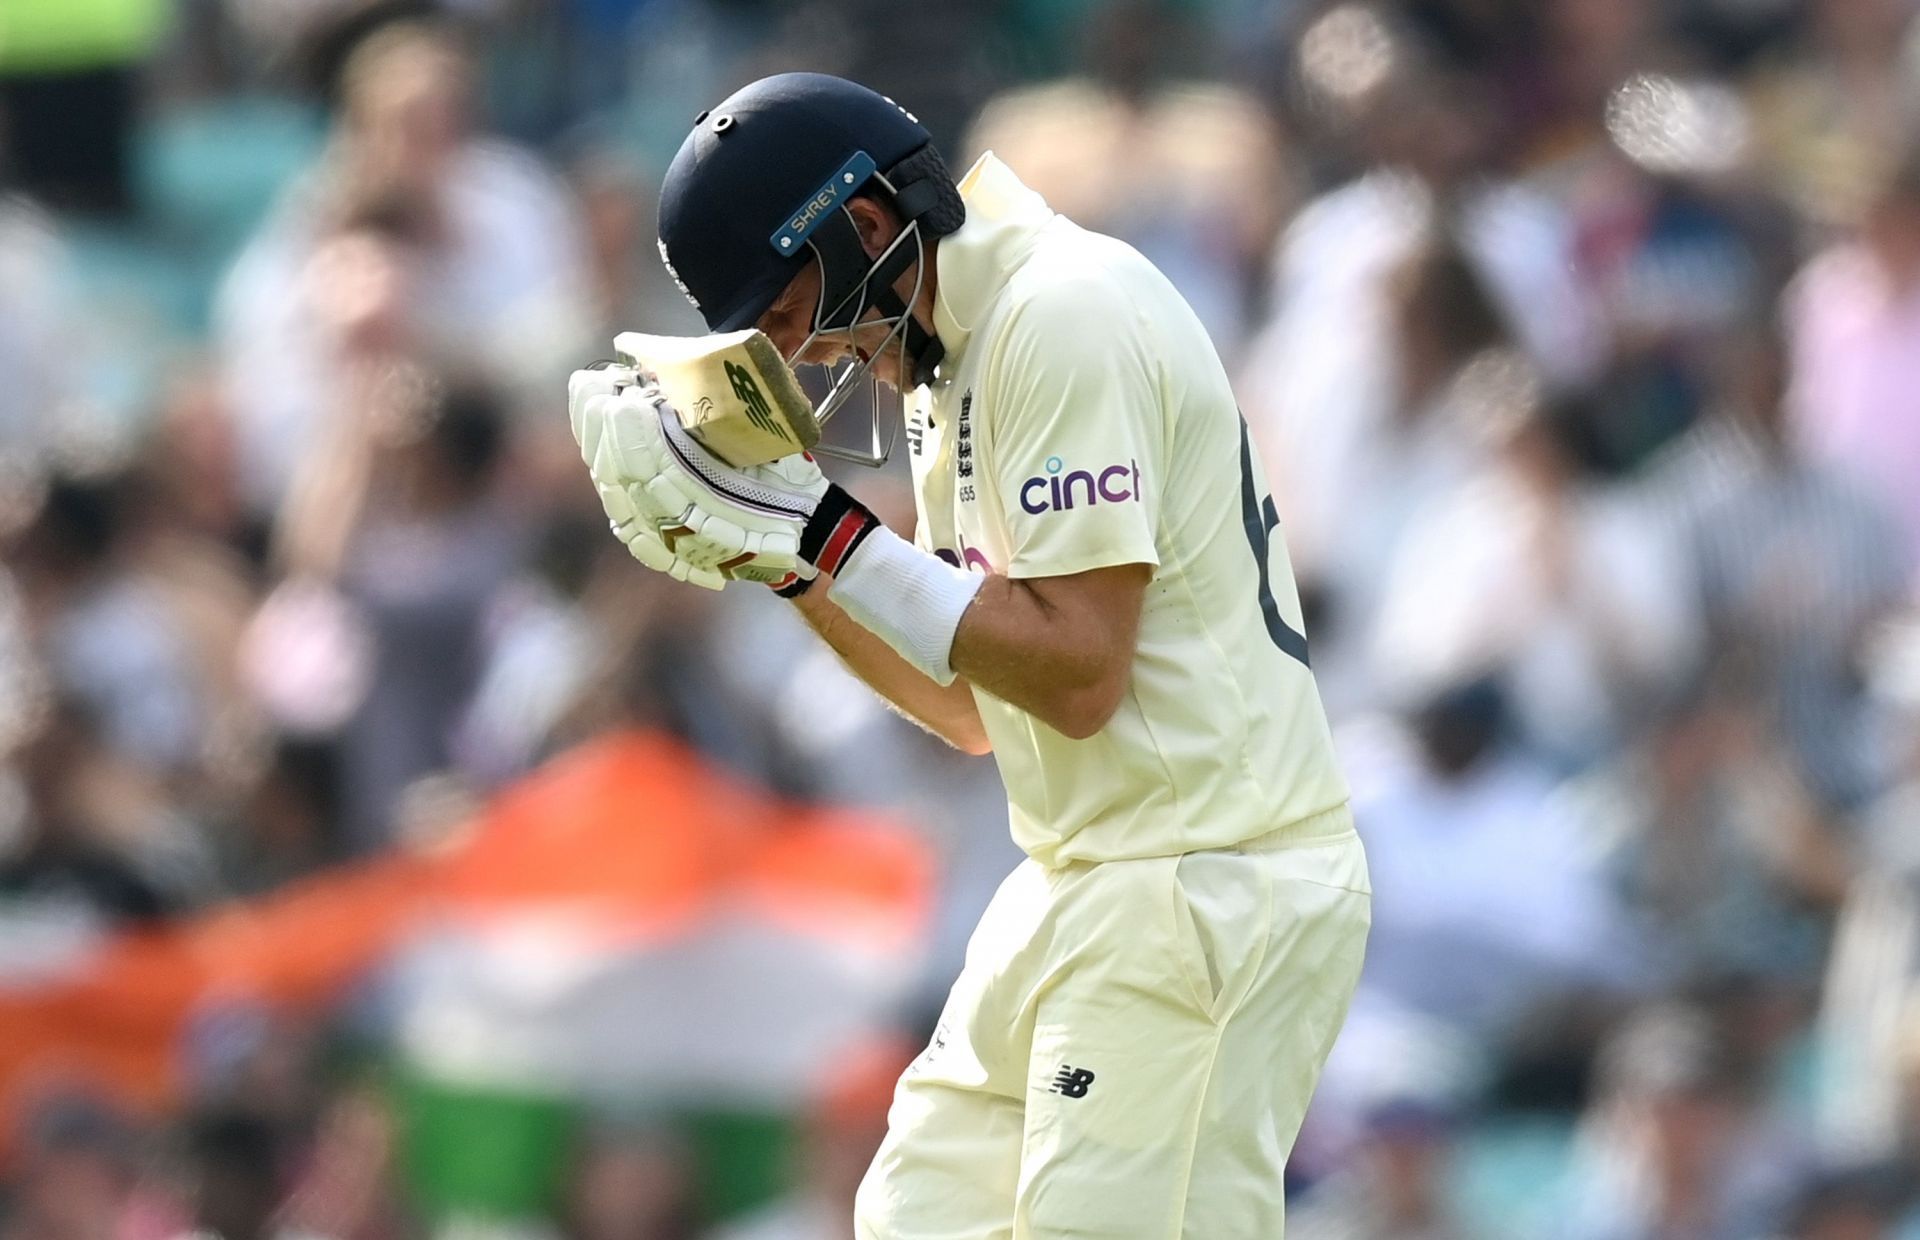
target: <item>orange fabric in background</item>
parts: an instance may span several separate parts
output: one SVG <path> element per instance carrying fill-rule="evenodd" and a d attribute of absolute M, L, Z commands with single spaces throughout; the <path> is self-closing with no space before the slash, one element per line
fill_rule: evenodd
<path fill-rule="evenodd" d="M 111 938 L 75 976 L 26 988 L 0 987 L 0 1110 L 9 1115 L 40 1086 L 71 1082 L 96 1088 L 141 1113 L 172 1103 L 179 1088 L 177 1053 L 183 1025 L 200 1003 L 220 995 L 245 996 L 297 1010 L 327 1000 L 389 946 L 412 911 L 432 867 L 417 857 L 393 853 L 379 860 L 313 877 L 265 898 L 218 909 L 175 925 Z"/>
<path fill-rule="evenodd" d="M 217 908 L 177 924 L 111 940 L 73 977 L 0 991 L 0 1141 L 38 1082 L 81 1081 L 140 1111 L 153 1112 L 179 1101 L 179 1044 L 186 1021 L 208 1000 L 242 998 L 295 1013 L 329 1003 L 390 952 L 425 911 L 481 920 L 556 905 L 588 913 L 611 947 L 631 949 L 657 936 L 693 928 L 708 910 L 746 908 L 802 933 L 857 937 L 864 943 L 911 948 L 923 933 L 931 910 L 933 861 L 920 837 L 877 815 L 789 806 L 717 770 L 693 751 L 659 734 L 636 731 L 604 736 L 558 757 L 497 796 L 470 831 L 440 852 L 389 854 L 316 875 L 263 898 Z"/>

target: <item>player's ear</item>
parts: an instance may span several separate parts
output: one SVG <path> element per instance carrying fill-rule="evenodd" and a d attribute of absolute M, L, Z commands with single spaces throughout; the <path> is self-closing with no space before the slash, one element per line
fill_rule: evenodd
<path fill-rule="evenodd" d="M 853 198 L 846 207 L 852 217 L 864 249 L 869 258 L 877 258 L 901 229 L 891 210 L 874 198 L 862 196 Z"/>

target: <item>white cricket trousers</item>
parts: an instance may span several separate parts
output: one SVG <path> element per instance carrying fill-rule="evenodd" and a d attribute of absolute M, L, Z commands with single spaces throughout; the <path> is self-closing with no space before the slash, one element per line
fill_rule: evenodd
<path fill-rule="evenodd" d="M 859 1240 L 1283 1240 L 1282 1171 L 1359 976 L 1370 919 L 1370 887 L 1363 850 L 1344 806 L 1233 849 L 1047 869 L 1028 859 L 1003 882 L 976 930 L 930 1046 L 896 1086 L 886 1137 L 858 1192 L 855 1233 Z"/>

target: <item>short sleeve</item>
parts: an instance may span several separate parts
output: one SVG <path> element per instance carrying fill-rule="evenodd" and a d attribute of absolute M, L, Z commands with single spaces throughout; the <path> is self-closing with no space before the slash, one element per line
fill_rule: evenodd
<path fill-rule="evenodd" d="M 1165 435 L 1165 405 L 1145 327 L 1120 286 L 1103 278 L 1091 278 L 1046 289 L 1015 308 L 988 378 L 985 413 L 991 445 L 990 466 L 1008 530 L 1008 577 L 1059 576 L 1130 563 L 1160 564 L 1156 543 Z"/>

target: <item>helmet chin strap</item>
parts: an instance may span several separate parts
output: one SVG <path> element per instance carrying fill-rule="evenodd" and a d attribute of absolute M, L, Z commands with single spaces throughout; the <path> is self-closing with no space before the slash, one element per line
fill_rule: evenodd
<path fill-rule="evenodd" d="M 871 381 L 873 400 L 872 448 L 867 452 L 820 444 L 813 451 L 878 468 L 888 460 L 905 411 L 905 390 L 897 390 L 891 429 L 884 446 L 880 438 L 880 381 L 871 374 L 874 362 L 891 346 L 898 346 L 906 388 L 933 383 L 945 349 L 941 341 L 919 323 L 910 310 L 924 288 L 926 249 L 917 219 L 911 219 L 880 255 L 870 261 L 850 211 L 843 206 L 808 237 L 823 275 L 811 333 L 793 353 L 801 357 L 816 338 L 832 332 L 845 332 L 854 360 L 834 376 L 830 389 L 815 411 L 816 419 L 823 425 L 849 400 L 861 378 Z M 869 325 L 889 326 L 888 335 L 863 358 L 853 340 L 856 328 Z M 911 265 L 915 268 L 913 291 L 904 302 L 893 286 Z M 878 178 L 891 193 L 893 186 Z"/>
<path fill-rule="evenodd" d="M 917 223 L 907 226 L 914 233 L 915 251 L 910 257 L 902 249 L 894 259 L 882 259 L 869 282 L 873 307 L 880 312 L 881 318 L 875 321 L 900 324 L 899 340 L 911 368 L 903 367 L 903 374 L 910 375 L 912 387 L 924 386 L 934 381 L 940 361 L 944 358 L 944 346 L 938 337 L 926 330 L 895 291 L 893 285 L 908 264 L 918 262 L 924 255 L 924 246 L 919 235 Z M 917 273 L 912 297 L 917 301 L 923 283 Z"/>

